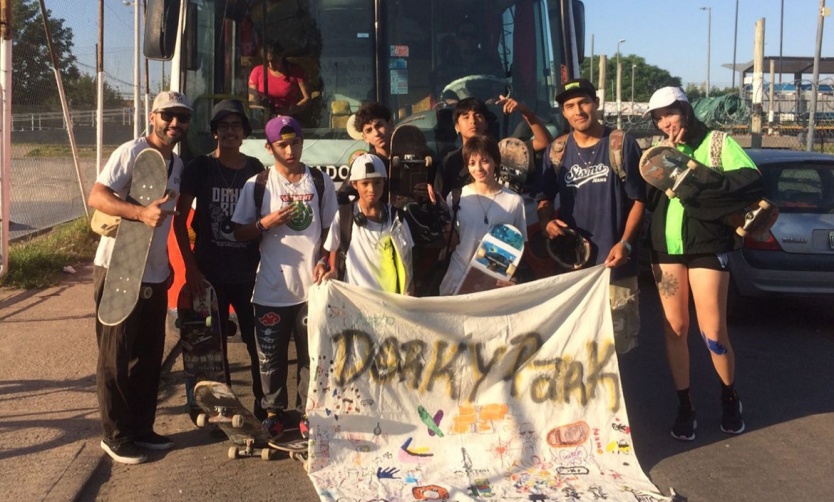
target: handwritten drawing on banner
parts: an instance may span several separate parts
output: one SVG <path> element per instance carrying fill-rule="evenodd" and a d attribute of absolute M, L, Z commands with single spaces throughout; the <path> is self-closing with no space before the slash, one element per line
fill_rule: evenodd
<path fill-rule="evenodd" d="M 461 297 L 413 298 L 381 293 L 332 281 L 311 291 L 309 306 L 311 377 L 307 407 L 311 430 L 309 474 L 322 500 L 345 502 L 385 501 L 480 500 L 558 501 L 567 500 L 647 501 L 665 499 L 642 471 L 633 448 L 613 340 L 608 299 L 609 271 L 601 266 L 528 284 Z"/>

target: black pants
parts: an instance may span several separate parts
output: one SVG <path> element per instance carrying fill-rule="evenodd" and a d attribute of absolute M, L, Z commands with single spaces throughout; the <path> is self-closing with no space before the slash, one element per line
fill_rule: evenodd
<path fill-rule="evenodd" d="M 121 323 L 115 326 L 105 326 L 98 321 L 98 310 L 102 296 L 107 268 L 96 266 L 94 270 L 94 296 L 96 307 L 96 332 L 99 351 L 96 375 L 96 388 L 104 439 L 117 443 L 131 441 L 136 435 L 153 430 L 156 412 L 162 359 L 164 349 L 167 308 L 167 289 L 164 283 L 143 285 L 152 288 L 152 295 L 146 299 L 141 297 L 131 314 Z"/>
<path fill-rule="evenodd" d="M 264 395 L 262 404 L 264 409 L 272 411 L 287 410 L 288 406 L 287 378 L 288 374 L 288 353 L 290 337 L 294 334 L 297 357 L 297 397 L 293 409 L 301 413 L 305 411 L 310 370 L 306 321 L 298 318 L 303 313 L 306 303 L 282 307 L 272 307 L 254 304 L 256 332 L 260 361 L 260 374 Z"/>
<path fill-rule="evenodd" d="M 250 369 L 253 385 L 256 415 L 260 414 L 259 412 L 264 394 L 260 376 L 258 355 L 254 327 L 254 316 L 251 298 L 254 286 L 254 278 L 251 282 L 241 283 L 212 283 L 217 296 L 219 309 L 221 326 L 228 327 L 229 313 L 229 305 L 233 307 L 236 313 L 242 340 L 245 344 L 250 358 Z M 224 354 L 227 354 L 226 339 L 224 336 L 223 341 Z M 226 361 L 227 373 L 226 377 L 229 381 L 228 368 L 228 361 Z"/>

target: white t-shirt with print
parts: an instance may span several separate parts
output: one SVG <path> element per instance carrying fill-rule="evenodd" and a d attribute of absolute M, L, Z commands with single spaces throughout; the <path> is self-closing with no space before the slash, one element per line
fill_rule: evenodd
<path fill-rule="evenodd" d="M 101 172 L 97 177 L 96 182 L 110 188 L 122 199 L 126 199 L 129 192 L 135 160 L 140 152 L 150 147 L 146 138 L 142 137 L 123 144 L 113 152 Z M 169 216 L 165 218 L 162 225 L 155 228 L 142 281 L 149 283 L 161 283 L 167 280 L 170 272 L 167 248 L 167 241 L 171 226 L 173 217 Z M 116 238 L 103 236 L 100 240 L 94 260 L 96 266 L 109 267 L 114 244 Z M 166 189 L 178 194 L 183 166 L 182 160 L 175 154 Z M 174 210 L 176 205 L 176 197 L 161 206 L 164 210 Z"/>
<path fill-rule="evenodd" d="M 345 273 L 344 282 L 351 284 L 378 290 L 383 290 L 379 279 L 382 275 L 379 244 L 384 233 L 391 233 L 394 223 L 394 218 L 389 217 L 386 221 L 379 223 L 368 220 L 364 226 L 359 226 L 352 222 L 352 233 L 345 261 Z M 337 211 L 329 231 L 324 247 L 328 251 L 338 250 L 341 243 L 340 224 L 341 214 Z M 400 245 L 408 249 L 413 248 L 413 243 L 407 222 L 403 220 L 397 223 L 398 229 L 392 237 L 400 240 Z M 393 214 L 389 205 L 389 215 Z M 412 275 L 410 270 L 407 275 Z"/>
<path fill-rule="evenodd" d="M 443 279 L 439 288 L 440 295 L 451 295 L 463 279 L 466 269 L 481 241 L 491 226 L 501 224 L 514 225 L 522 234 L 526 243 L 527 239 L 526 217 L 523 198 L 514 192 L 504 187 L 493 197 L 474 193 L 471 183 L 462 188 L 456 220 L 456 228 L 460 238 L 460 242 L 452 254 L 447 272 Z M 453 208 L 453 194 L 447 196 L 448 207 Z M 485 214 L 488 223 L 484 222 Z"/>
<path fill-rule="evenodd" d="M 261 249 L 261 258 L 252 299 L 253 303 L 265 306 L 276 307 L 295 305 L 306 301 L 309 287 L 313 284 L 313 271 L 320 256 L 322 228 L 329 230 L 338 206 L 334 185 L 329 176 L 324 175 L 324 200 L 322 206 L 323 215 L 319 215 L 319 201 L 313 178 L 308 167 L 304 166 L 305 173 L 299 182 L 291 183 L 273 167 L 269 169 L 260 216 L 256 214 L 254 192 L 256 175 L 249 179 L 244 186 L 231 220 L 237 224 L 251 224 L 262 216 L 278 210 L 293 203 L 299 204 L 302 208 L 290 222 L 270 229 L 262 234 Z"/>

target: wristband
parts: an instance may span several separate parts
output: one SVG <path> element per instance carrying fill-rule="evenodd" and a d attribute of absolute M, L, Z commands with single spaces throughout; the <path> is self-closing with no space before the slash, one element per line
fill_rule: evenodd
<path fill-rule="evenodd" d="M 621 240 L 620 242 L 625 248 L 628 254 L 630 255 L 632 251 L 632 247 L 629 242 L 625 241 L 626 240 Z"/>
<path fill-rule="evenodd" d="M 267 228 L 262 224 L 260 219 L 257 219 L 255 223 L 257 229 L 262 232 L 266 232 L 267 230 Z"/>
<path fill-rule="evenodd" d="M 325 269 L 327 271 L 331 270 L 330 269 L 328 261 L 324 258 L 321 258 L 317 263 L 318 265 L 322 265 Z"/>

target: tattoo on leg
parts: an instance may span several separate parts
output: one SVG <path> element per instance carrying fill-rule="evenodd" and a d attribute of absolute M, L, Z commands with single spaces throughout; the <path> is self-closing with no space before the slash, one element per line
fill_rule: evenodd
<path fill-rule="evenodd" d="M 717 355 L 726 355 L 727 351 L 726 347 L 722 345 L 716 340 L 709 339 L 703 331 L 701 331 L 701 335 L 703 339 L 709 350 L 713 353 Z"/>
<path fill-rule="evenodd" d="M 668 273 L 662 273 L 662 276 L 660 280 L 657 285 L 660 295 L 664 297 L 669 298 L 673 296 L 677 293 L 679 289 L 679 285 L 678 281 L 672 274 Z"/>

